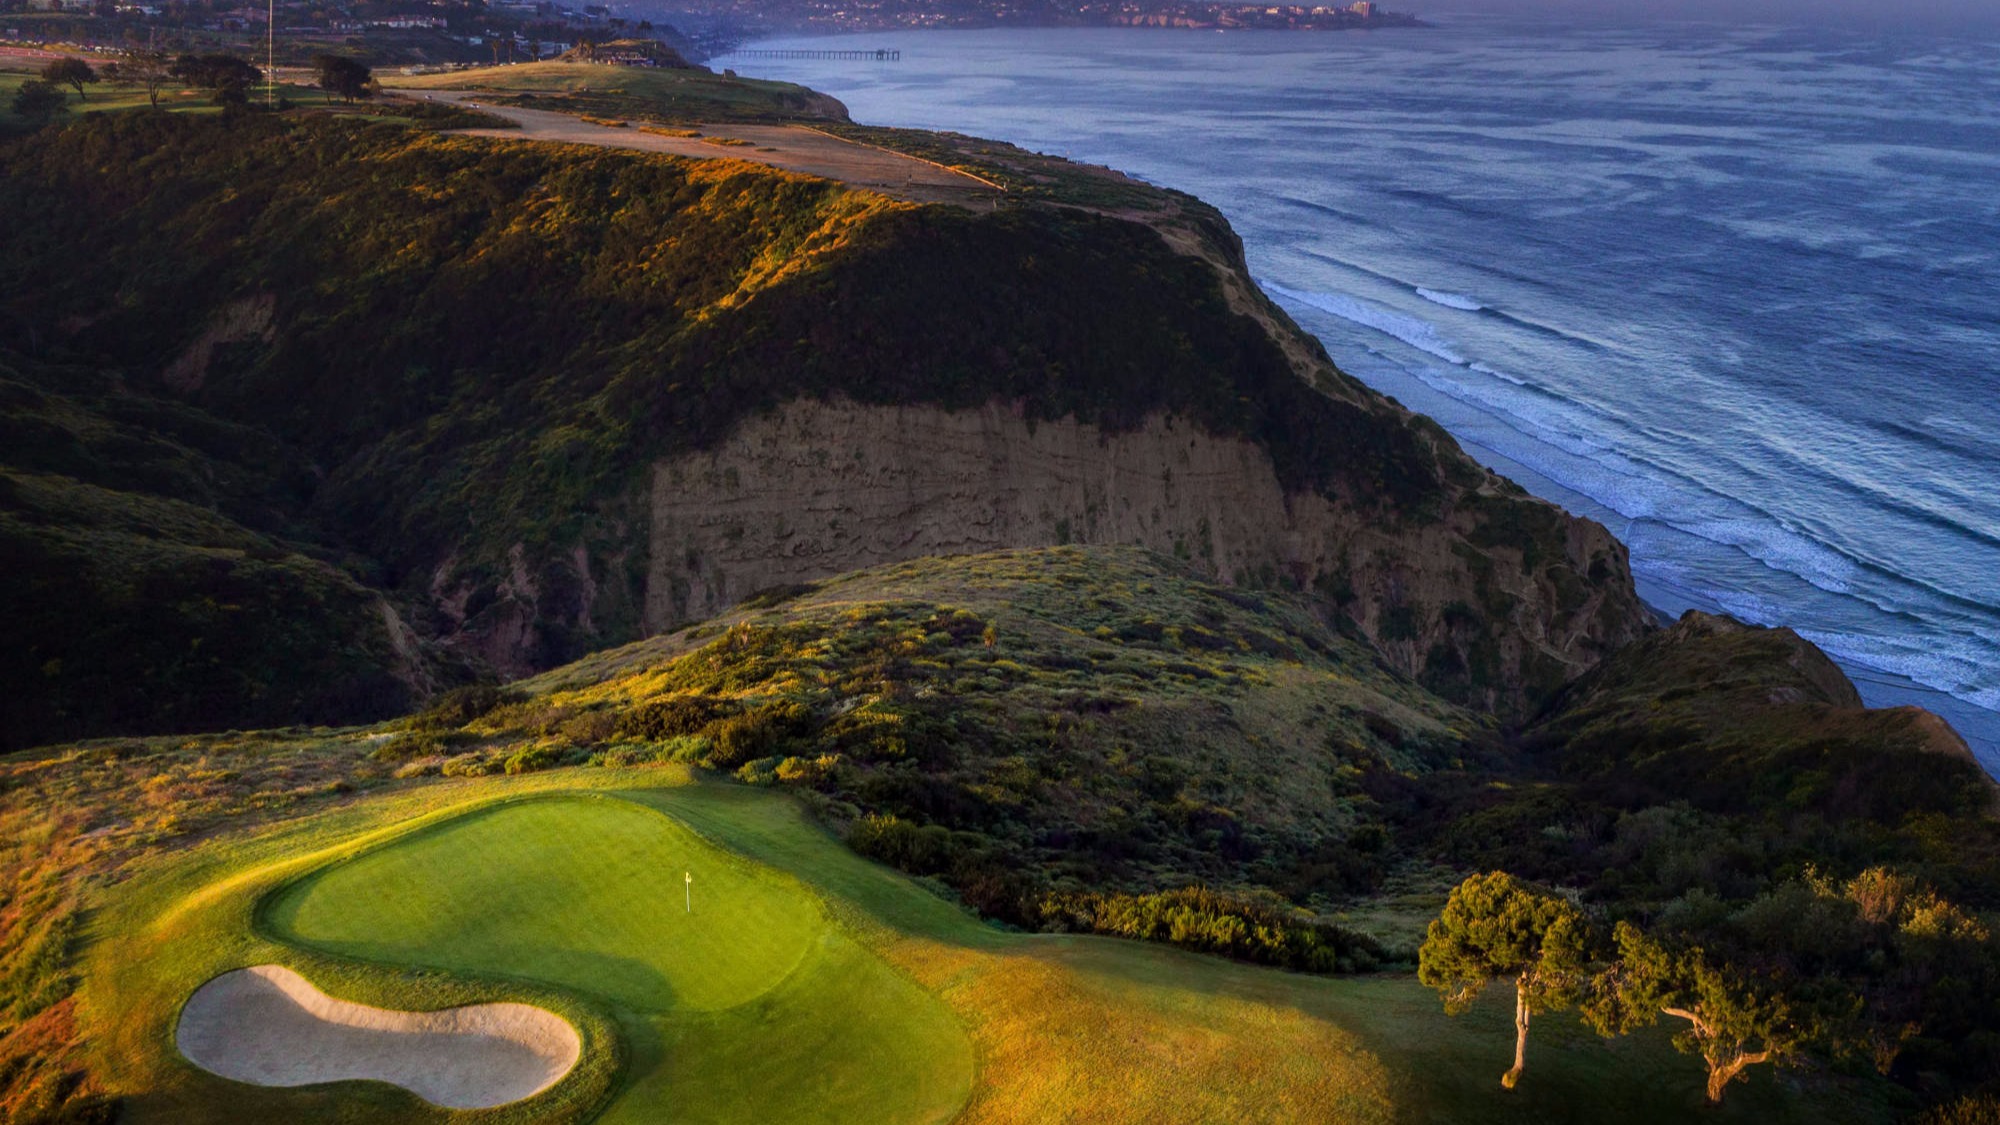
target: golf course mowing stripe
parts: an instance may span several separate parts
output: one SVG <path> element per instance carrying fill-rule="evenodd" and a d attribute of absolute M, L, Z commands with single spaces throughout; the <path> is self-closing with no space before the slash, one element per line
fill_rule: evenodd
<path fill-rule="evenodd" d="M 561 796 L 511 803 L 472 812 L 322 870 L 286 887 L 268 903 L 263 920 L 279 938 L 322 951 L 379 962 L 529 978 L 568 987 L 641 1011 L 716 1010 L 747 1002 L 780 982 L 798 963 L 825 924 L 813 896 L 791 878 L 715 847 L 659 812 L 626 801 L 590 796 Z"/>

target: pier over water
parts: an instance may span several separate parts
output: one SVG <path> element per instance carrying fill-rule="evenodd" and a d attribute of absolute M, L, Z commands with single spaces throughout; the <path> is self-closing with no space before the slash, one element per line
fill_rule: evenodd
<path fill-rule="evenodd" d="M 798 59 L 848 61 L 900 61 L 900 49 L 859 50 L 773 49 L 741 49 L 727 52 L 730 56 L 747 58 Z"/>

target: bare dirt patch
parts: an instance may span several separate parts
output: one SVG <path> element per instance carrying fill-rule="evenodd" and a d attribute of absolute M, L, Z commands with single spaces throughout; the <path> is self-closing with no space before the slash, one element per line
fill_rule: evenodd
<path fill-rule="evenodd" d="M 628 128 L 628 123 L 578 117 L 568 114 L 496 104 L 477 92 L 437 90 L 391 90 L 391 94 L 415 100 L 456 104 L 509 119 L 519 128 L 503 130 L 464 129 L 464 134 L 502 139 L 584 144 L 657 152 L 686 157 L 743 159 L 789 171 L 833 179 L 909 201 L 991 205 L 1000 193 L 982 179 L 915 157 L 840 138 L 803 125 L 702 124 L 683 137 L 664 131 Z"/>
<path fill-rule="evenodd" d="M 223 972 L 193 992 L 181 1014 L 175 1038 L 184 1056 L 205 1069 L 231 1079 L 265 1086 L 296 1086 L 350 1079 L 372 1079 L 395 1084 L 434 1104 L 453 1109 L 487 1108 L 523 1099 L 550 1087 L 572 1069 L 580 1056 L 581 1038 L 567 1021 L 543 1009 L 520 1003 L 481 1004 L 429 1012 L 407 1012 L 372 1007 L 328 997 L 302 976 L 275 964 Z"/>

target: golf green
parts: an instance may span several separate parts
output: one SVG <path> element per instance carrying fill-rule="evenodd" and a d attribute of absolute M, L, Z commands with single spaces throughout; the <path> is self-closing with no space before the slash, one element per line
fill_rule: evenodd
<path fill-rule="evenodd" d="M 720 850 L 657 811 L 609 796 L 535 799 L 476 812 L 324 870 L 291 886 L 270 902 L 265 923 L 286 940 L 332 953 L 390 963 L 527 977 L 590 993 L 637 1011 L 722 1010 L 745 1002 L 769 990 L 799 963 L 824 925 L 814 899 L 793 879 Z"/>
<path fill-rule="evenodd" d="M 972 1078 L 971 1044 L 947 1007 L 834 926 L 814 893 L 792 875 L 716 847 L 662 810 L 615 795 L 573 794 L 516 800 L 468 812 L 308 874 L 265 899 L 261 924 L 281 941 L 365 961 L 529 979 L 597 997 L 616 1013 L 629 1049 L 626 1074 L 602 1121 L 940 1122 L 963 1106 Z"/>

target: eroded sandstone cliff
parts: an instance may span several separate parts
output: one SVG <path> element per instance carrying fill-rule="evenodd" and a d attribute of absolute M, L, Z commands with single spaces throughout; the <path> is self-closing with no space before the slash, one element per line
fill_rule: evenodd
<path fill-rule="evenodd" d="M 1485 508 L 1531 504 L 1490 481 L 1435 520 L 1388 525 L 1323 494 L 1285 490 L 1264 451 L 1242 439 L 1218 437 L 1183 419 L 1154 413 L 1130 431 L 1110 432 L 1069 419 L 1037 423 L 998 403 L 966 411 L 801 400 L 743 423 L 721 446 L 653 465 L 643 620 L 648 631 L 665 631 L 708 617 L 759 591 L 918 556 L 1070 543 L 1144 546 L 1175 555 L 1228 583 L 1318 591 L 1328 614 L 1353 624 L 1398 668 L 1488 706 L 1503 701 L 1510 683 L 1549 683 L 1585 668 L 1636 632 L 1630 592 L 1602 578 L 1625 575 L 1625 551 L 1601 526 L 1565 517 L 1560 554 L 1526 559 L 1520 545 L 1472 542 L 1490 529 Z"/>

